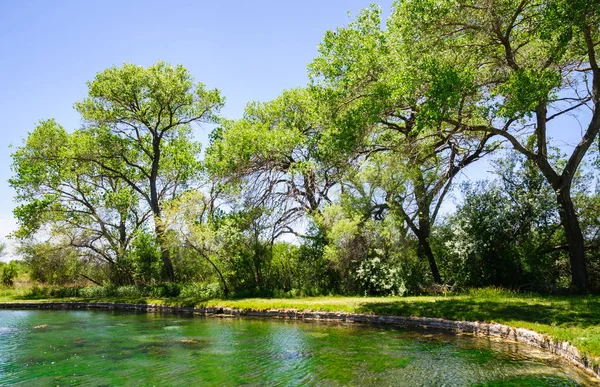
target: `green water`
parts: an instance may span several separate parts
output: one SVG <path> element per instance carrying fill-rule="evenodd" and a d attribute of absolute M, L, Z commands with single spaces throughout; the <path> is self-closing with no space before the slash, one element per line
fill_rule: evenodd
<path fill-rule="evenodd" d="M 210 385 L 288 386 L 311 385 L 442 386 L 585 386 L 596 383 L 579 370 L 546 353 L 526 346 L 467 336 L 459 336 L 423 331 L 408 331 L 380 327 L 237 318 L 222 319 L 149 314 L 134 314 L 92 311 L 14 311 L 0 310 L 0 385 L 47 386 L 81 385 L 86 386 L 191 386 Z"/>

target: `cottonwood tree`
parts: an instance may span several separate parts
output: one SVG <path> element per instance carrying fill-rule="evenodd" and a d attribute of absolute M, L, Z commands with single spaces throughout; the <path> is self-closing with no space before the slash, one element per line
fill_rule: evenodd
<path fill-rule="evenodd" d="M 419 241 L 419 256 L 428 262 L 435 282 L 443 282 L 430 243 L 431 230 L 455 176 L 463 169 L 491 151 L 495 147 L 488 145 L 489 134 L 458 134 L 457 125 L 438 122 L 438 118 L 443 112 L 459 103 L 456 99 L 442 99 L 441 95 L 447 95 L 445 88 L 463 88 L 465 83 L 453 83 L 452 74 L 447 74 L 449 83 L 435 89 L 422 86 L 428 77 L 443 76 L 431 68 L 416 75 L 413 68 L 417 59 L 404 55 L 395 42 L 394 31 L 382 27 L 380 8 L 374 6 L 364 10 L 346 27 L 327 32 L 319 48 L 320 54 L 309 67 L 315 91 L 320 101 L 330 107 L 332 124 L 324 136 L 328 142 L 324 147 L 335 157 L 344 154 L 353 159 L 358 167 L 376 154 L 385 155 L 388 166 L 387 177 L 381 181 L 385 197 L 378 210 L 390 210 L 398 213 Z"/>
<path fill-rule="evenodd" d="M 315 101 L 307 89 L 295 89 L 285 91 L 275 100 L 265 103 L 252 103 L 248 105 L 242 119 L 227 123 L 213 133 L 213 142 L 207 152 L 207 164 L 211 173 L 222 178 L 231 186 L 237 186 L 245 207 L 263 208 L 268 213 L 272 227 L 269 238 L 273 241 L 285 233 L 297 233 L 292 226 L 304 216 L 317 213 L 326 202 L 330 201 L 330 192 L 337 182 L 337 167 L 322 165 L 319 145 L 322 121 Z"/>
<path fill-rule="evenodd" d="M 57 243 L 78 249 L 83 255 L 90 256 L 110 266 L 107 276 L 116 283 L 127 283 L 130 279 L 124 267 L 124 258 L 137 231 L 143 228 L 150 214 L 148 210 L 139 205 L 140 197 L 122 179 L 103 175 L 101 170 L 94 164 L 80 162 L 81 155 L 100 145 L 86 133 L 77 130 L 70 134 L 53 119 L 40 122 L 23 143 L 12 155 L 14 176 L 10 179 L 10 183 L 17 193 L 16 199 L 19 204 L 14 211 L 20 228 L 14 233 L 20 240 L 27 240 L 40 234 L 53 240 Z"/>
<path fill-rule="evenodd" d="M 97 138 L 102 145 L 84 157 L 82 161 L 95 163 L 106 176 L 122 179 L 144 200 L 152 211 L 155 234 L 161 247 L 161 256 L 167 278 L 173 282 L 175 275 L 162 222 L 162 206 L 165 201 L 174 199 L 186 189 L 187 185 L 200 171 L 199 155 L 200 145 L 192 139 L 192 123 L 214 123 L 218 119 L 217 115 L 224 103 L 224 99 L 217 89 L 209 90 L 201 83 L 195 83 L 190 73 L 182 65 L 172 66 L 163 62 L 158 62 L 146 68 L 131 64 L 109 68 L 97 74 L 94 80 L 88 83 L 89 96 L 74 105 L 85 121 L 86 130 Z"/>
<path fill-rule="evenodd" d="M 600 71 L 597 52 L 600 41 L 600 3 L 596 1 L 576 0 L 543 0 L 431 1 L 406 0 L 397 2 L 388 23 L 388 28 L 395 35 L 395 43 L 406 56 L 415 58 L 413 75 L 417 75 L 428 68 L 438 68 L 436 75 L 422 81 L 422 88 L 447 90 L 433 100 L 441 103 L 447 99 L 460 101 L 455 107 L 443 111 L 435 118 L 437 122 L 454 125 L 463 133 L 482 133 L 496 136 L 529 159 L 539 169 L 554 191 L 569 250 L 573 287 L 581 291 L 587 291 L 589 284 L 583 235 L 572 196 L 573 179 L 590 147 L 600 130 Z M 553 162 L 549 150 L 552 144 L 552 129 L 566 133 L 578 142 L 563 160 Z M 466 87 L 450 87 L 454 84 L 462 84 Z"/>

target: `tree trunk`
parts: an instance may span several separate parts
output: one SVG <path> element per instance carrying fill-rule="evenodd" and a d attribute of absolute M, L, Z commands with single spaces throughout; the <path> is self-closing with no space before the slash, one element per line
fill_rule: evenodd
<path fill-rule="evenodd" d="M 432 250 L 429 241 L 431 234 L 431 228 L 432 220 L 430 214 L 431 199 L 428 194 L 422 172 L 419 168 L 418 173 L 413 180 L 413 182 L 415 189 L 415 199 L 417 204 L 418 214 L 418 229 L 413 226 L 413 231 L 416 235 L 418 239 L 419 245 L 417 253 L 422 259 L 426 258 L 429 264 L 432 275 L 435 283 L 440 284 L 443 282 L 442 281 L 436 261 Z"/>
<path fill-rule="evenodd" d="M 165 230 L 162 224 L 161 213 L 157 185 L 159 167 L 160 163 L 161 153 L 160 143 L 161 139 L 155 136 L 153 139 L 153 155 L 151 172 L 149 177 L 150 193 L 150 205 L 154 216 L 155 230 L 155 235 L 159 243 L 161 251 L 161 257 L 166 275 L 169 282 L 175 282 L 174 269 L 170 258 L 170 254 L 165 237 Z"/>
<path fill-rule="evenodd" d="M 423 259 L 427 259 L 435 284 L 436 283 L 441 285 L 442 281 L 436 261 L 433 252 L 429 243 L 428 237 L 426 238 L 419 237 L 418 255 Z"/>
<path fill-rule="evenodd" d="M 165 273 L 169 282 L 174 282 L 175 279 L 174 274 L 174 269 L 170 258 L 170 254 L 165 238 L 164 231 L 164 227 L 160 223 L 161 220 L 155 218 L 155 232 L 161 251 L 161 258 L 163 262 Z"/>
<path fill-rule="evenodd" d="M 418 239 L 417 254 L 420 259 L 427 259 L 434 282 L 441 284 L 442 282 L 441 276 L 432 250 L 429 242 L 429 238 L 431 233 L 431 224 L 429 220 L 429 209 L 425 206 L 419 206 L 423 210 L 419 212 L 419 225 L 418 227 L 402 207 L 400 203 L 397 207 L 410 229 Z"/>
<path fill-rule="evenodd" d="M 589 283 L 585 257 L 584 244 L 584 239 L 578 219 L 570 194 L 570 189 L 566 188 L 556 190 L 557 199 L 561 221 L 562 225 L 564 229 L 567 241 L 571 268 L 572 286 L 577 292 L 587 292 L 589 288 Z"/>

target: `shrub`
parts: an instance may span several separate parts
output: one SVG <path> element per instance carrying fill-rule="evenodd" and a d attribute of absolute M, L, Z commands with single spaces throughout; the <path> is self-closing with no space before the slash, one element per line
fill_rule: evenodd
<path fill-rule="evenodd" d="M 2 264 L 0 267 L 0 281 L 4 286 L 13 287 L 15 278 L 19 275 L 17 265 L 15 261 L 10 261 L 12 262 Z"/>
<path fill-rule="evenodd" d="M 75 282 L 80 279 L 79 275 L 86 264 L 80 258 L 78 252 L 71 248 L 54 246 L 48 243 L 40 243 L 22 246 L 20 253 L 24 256 L 24 260 L 29 270 L 31 280 L 52 285 L 62 285 Z"/>
<path fill-rule="evenodd" d="M 223 291 L 221 285 L 218 283 L 202 284 L 193 283 L 184 285 L 181 289 L 180 297 L 189 298 L 204 299 L 223 298 Z"/>
<path fill-rule="evenodd" d="M 145 285 L 153 285 L 160 282 L 162 279 L 163 265 L 161 261 L 161 255 L 160 248 L 156 239 L 153 235 L 146 232 L 139 232 L 133 242 L 131 250 L 126 254 L 125 261 L 131 269 L 135 283 Z"/>
<path fill-rule="evenodd" d="M 383 262 L 380 258 L 376 257 L 375 258 L 367 259 L 360 263 L 355 275 L 359 283 L 360 283 L 366 294 L 379 295 L 397 295 L 401 296 L 405 294 L 407 289 L 401 277 L 400 271 L 397 267 L 393 267 Z"/>

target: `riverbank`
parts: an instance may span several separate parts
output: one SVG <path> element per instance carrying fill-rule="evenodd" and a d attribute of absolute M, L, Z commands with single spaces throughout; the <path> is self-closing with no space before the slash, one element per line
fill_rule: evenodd
<path fill-rule="evenodd" d="M 595 368 L 596 375 L 600 371 L 600 296 L 546 296 L 531 294 L 520 294 L 494 289 L 483 289 L 462 294 L 439 296 L 397 297 L 321 297 L 286 299 L 199 300 L 191 298 L 114 298 L 92 299 L 73 298 L 28 300 L 24 294 L 0 293 L 0 302 L 17 303 L 45 303 L 52 302 L 60 304 L 67 302 L 102 303 L 108 308 L 115 303 L 135 305 L 143 309 L 169 310 L 179 308 L 183 311 L 196 309 L 196 313 L 216 313 L 248 315 L 295 318 L 322 318 L 355 321 L 389 322 L 402 325 L 426 326 L 484 334 L 489 333 L 497 336 L 518 340 L 520 335 L 531 338 L 529 333 L 515 330 L 514 328 L 535 332 L 541 335 L 532 339 L 539 343 L 530 343 L 555 351 L 562 348 L 571 350 L 567 343 L 577 348 L 577 356 L 588 369 Z M 444 326 L 437 327 L 435 321 Z M 418 324 L 419 318 L 425 323 Z"/>

